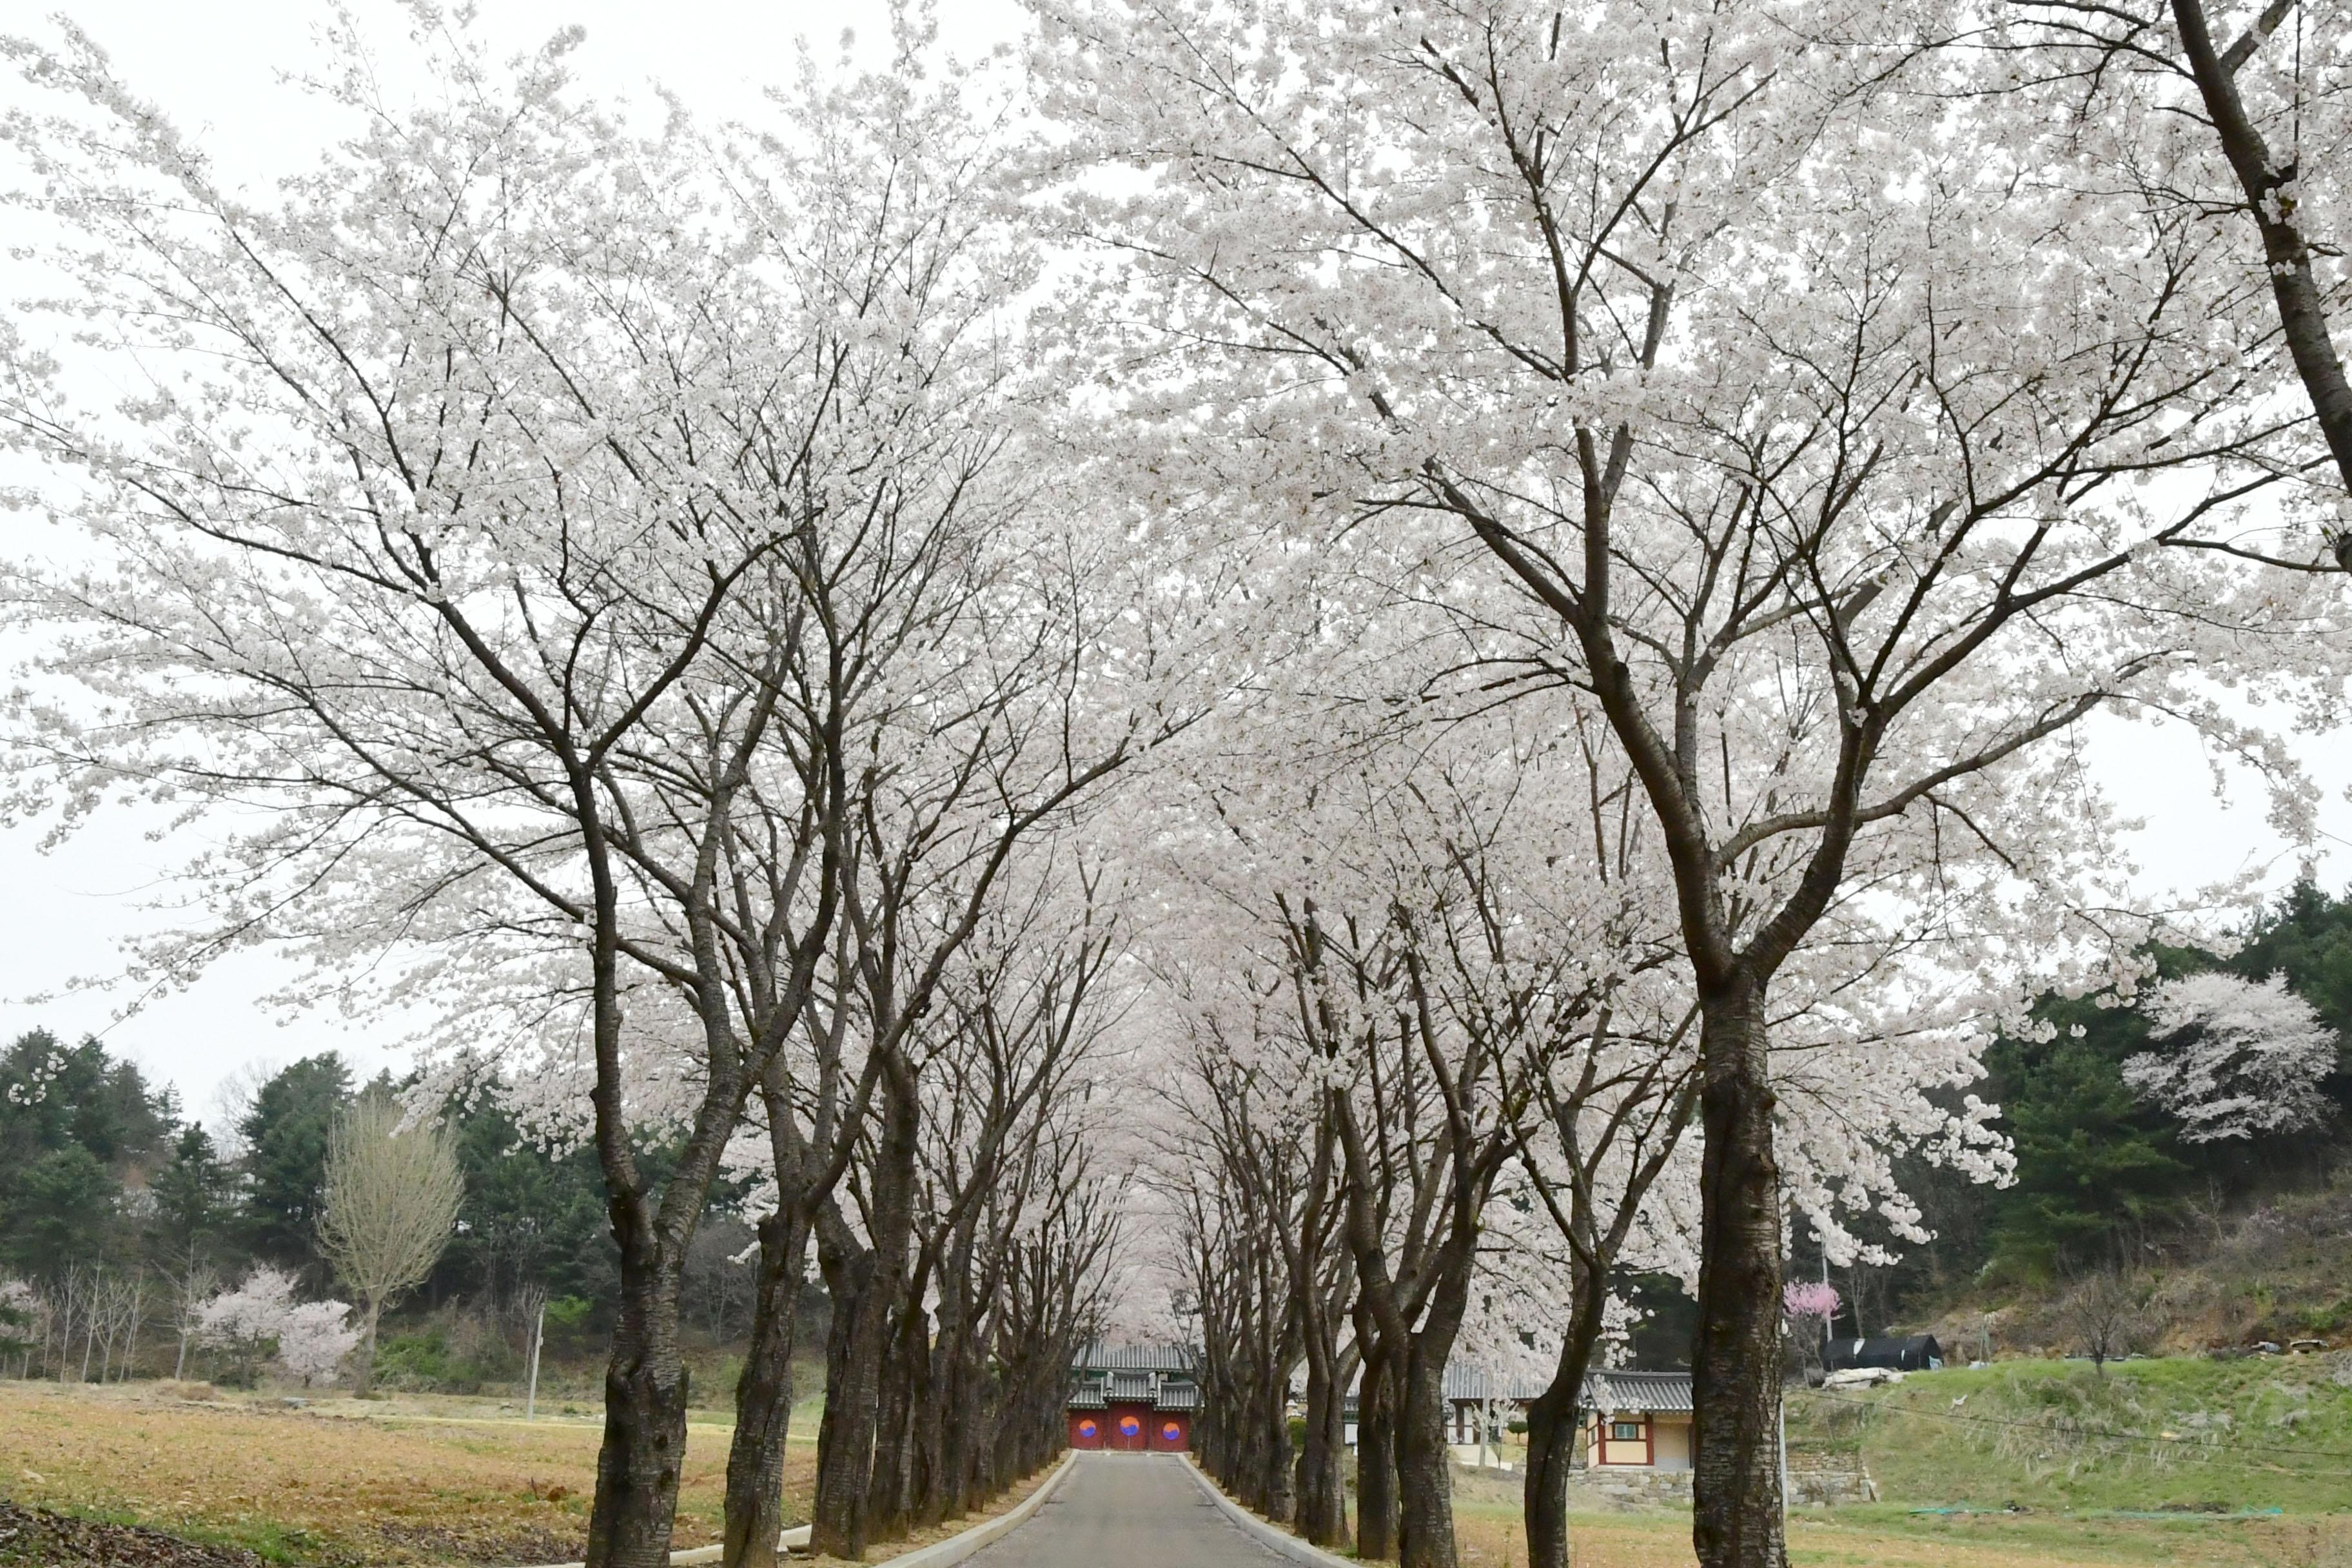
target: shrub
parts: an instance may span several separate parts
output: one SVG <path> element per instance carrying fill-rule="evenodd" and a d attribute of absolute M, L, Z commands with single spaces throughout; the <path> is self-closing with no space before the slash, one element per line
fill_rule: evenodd
<path fill-rule="evenodd" d="M 521 1373 L 520 1356 L 496 1325 L 478 1313 L 450 1310 L 419 1328 L 383 1338 L 379 1345 L 375 1368 L 376 1381 L 389 1387 L 415 1392 L 478 1393 L 486 1384 L 510 1381 Z"/>

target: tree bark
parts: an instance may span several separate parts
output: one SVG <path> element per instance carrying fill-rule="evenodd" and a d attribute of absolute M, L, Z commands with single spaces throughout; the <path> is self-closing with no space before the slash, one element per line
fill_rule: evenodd
<path fill-rule="evenodd" d="M 929 1377 L 929 1318 L 920 1302 L 923 1281 L 919 1277 L 892 1286 L 898 1302 L 886 1340 L 887 1347 L 878 1384 L 875 1455 L 869 1489 L 867 1537 L 868 1542 L 898 1539 L 908 1532 L 916 1487 L 920 1479 L 917 1472 L 914 1436 L 915 1409 L 919 1393 Z"/>
<path fill-rule="evenodd" d="M 1443 1371 L 1454 1337 L 1449 1331 L 1434 1344 L 1426 1330 L 1415 1335 L 1407 1354 L 1396 1436 L 1400 1513 L 1399 1558 L 1402 1568 L 1456 1568 L 1456 1552 L 1450 1495 L 1450 1454 L 1445 1441 Z"/>
<path fill-rule="evenodd" d="M 1527 1537 L 1528 1568 L 1569 1568 L 1570 1559 L 1567 1500 L 1578 1419 L 1577 1400 L 1573 1389 L 1564 1394 L 1559 1378 L 1527 1408 L 1527 1469 L 1523 1483 L 1522 1510 Z"/>
<path fill-rule="evenodd" d="M 1357 1521 L 1358 1557 L 1364 1560 L 1389 1561 L 1397 1557 L 1397 1483 L 1391 1410 L 1393 1379 L 1387 1347 L 1369 1340 L 1360 1395 L 1357 1455 Z M 1363 1335 L 1368 1314 L 1360 1313 L 1358 1332 Z"/>
<path fill-rule="evenodd" d="M 1761 994 L 1757 987 L 1734 983 L 1727 994 L 1702 999 L 1700 1115 L 1704 1131 L 1701 1258 L 1694 1362 L 1694 1545 L 1705 1568 L 1785 1568 L 1782 1507 L 1777 1456 L 1777 1429 L 1782 1366 L 1780 1194 Z"/>
<path fill-rule="evenodd" d="M 1321 1337 L 1318 1330 L 1310 1326 L 1305 1435 L 1297 1464 L 1297 1532 L 1312 1544 L 1327 1547 L 1346 1542 L 1345 1488 L 1339 1458 L 1344 1454 L 1343 1436 L 1336 1429 L 1341 1410 L 1328 1345 L 1315 1349 Z"/>
<path fill-rule="evenodd" d="M 726 1477 L 723 1562 L 726 1568 L 774 1568 L 782 1528 L 782 1473 L 794 1389 L 792 1364 L 811 1227 L 795 1205 L 787 1205 L 760 1221 L 760 1268 L 746 1357 L 737 1385 L 737 1422 L 730 1446 Z"/>
<path fill-rule="evenodd" d="M 631 1279 L 643 1266 L 633 1266 L 624 1247 L 623 1317 L 615 1334 L 605 1376 L 605 1422 L 598 1458 L 596 1492 L 590 1518 L 587 1562 L 593 1568 L 667 1568 L 687 1426 L 688 1373 L 679 1352 L 677 1280 Z"/>
<path fill-rule="evenodd" d="M 816 1490 L 812 1514 L 812 1551 L 853 1560 L 863 1559 L 866 1493 L 870 1479 L 873 1415 L 879 1366 L 871 1348 L 880 1329 L 870 1321 L 877 1306 L 876 1258 L 872 1249 L 854 1246 L 843 1226 L 839 1238 L 819 1233 L 820 1265 L 832 1300 L 833 1320 L 828 1334 L 826 1397 L 820 1426 Z"/>
<path fill-rule="evenodd" d="M 839 1218 L 819 1229 L 820 1260 L 835 1300 L 835 1332 L 829 1337 L 826 1406 L 821 1428 L 811 1551 L 859 1561 L 868 1545 L 877 1418 L 884 1362 L 907 1272 L 919 1105 L 909 1072 L 887 1068 L 882 1147 L 873 1171 L 872 1206 L 868 1217 L 873 1246 L 858 1249 Z"/>
<path fill-rule="evenodd" d="M 372 1392 L 373 1363 L 376 1355 L 381 1301 L 371 1298 L 366 1304 L 363 1331 L 354 1378 L 354 1397 L 365 1398 Z"/>
<path fill-rule="evenodd" d="M 1577 1303 L 1549 1386 L 1527 1408 L 1528 1439 L 1527 1470 L 1523 1484 L 1523 1520 L 1527 1532 L 1528 1568 L 1570 1568 L 1570 1553 L 1567 1517 L 1568 1484 L 1572 1468 L 1583 1384 L 1600 1332 L 1601 1281 L 1577 1268 Z"/>

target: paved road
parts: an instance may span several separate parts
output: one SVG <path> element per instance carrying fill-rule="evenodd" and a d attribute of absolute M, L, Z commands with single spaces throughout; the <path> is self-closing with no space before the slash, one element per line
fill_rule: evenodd
<path fill-rule="evenodd" d="M 1229 1521 L 1204 1493 L 1183 1460 L 1171 1456 L 1080 1453 L 1073 1471 L 1029 1521 L 967 1561 L 974 1568 L 1255 1568 L 1285 1561 L 1254 1541 Z"/>

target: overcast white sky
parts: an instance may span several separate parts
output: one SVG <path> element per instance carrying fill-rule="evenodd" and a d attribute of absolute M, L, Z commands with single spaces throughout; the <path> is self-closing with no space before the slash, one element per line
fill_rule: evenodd
<path fill-rule="evenodd" d="M 0 829 L 0 1040 L 39 1024 L 68 1037 L 97 1031 L 155 1078 L 176 1086 L 188 1110 L 209 1113 L 223 1078 L 256 1058 L 278 1064 L 320 1049 L 341 1048 L 366 1070 L 395 1059 L 394 1032 L 314 1015 L 281 1019 L 260 1004 L 284 973 L 266 953 L 226 962 L 188 993 L 153 1000 L 128 1017 L 120 1016 L 136 998 L 124 988 L 67 991 L 70 977 L 103 978 L 119 970 L 118 942 L 160 919 L 150 906 L 171 893 L 157 879 L 182 853 L 148 837 L 153 823 L 113 817 L 48 856 L 37 851 L 37 828 Z M 260 183 L 302 164 L 325 131 L 321 114 L 275 76 L 314 61 L 312 28 L 325 8 L 303 0 L 238 0 L 207 5 L 143 0 L 79 0 L 64 10 L 107 48 L 131 85 L 195 134 L 224 175 Z M 634 95 L 658 81 L 710 118 L 751 112 L 761 85 L 788 76 L 796 37 L 805 36 L 826 56 L 845 26 L 875 43 L 887 37 L 887 6 L 878 0 L 782 0 L 769 4 L 619 4 L 605 0 L 481 0 L 479 26 L 502 45 L 525 49 L 572 22 L 588 31 L 574 68 L 600 92 Z M 2259 867 L 2273 886 L 2292 879 L 2296 855 L 2265 826 L 2261 798 L 2241 780 L 2232 803 L 2216 802 L 2200 750 L 2183 730 L 2100 721 L 2088 738 L 2119 806 L 2148 821 L 2135 847 L 2148 889 L 2192 888 Z M 2343 785 L 2352 772 L 2352 739 L 2329 739 L 2308 749 L 2313 769 L 2328 795 L 2320 875 L 2333 887 L 2352 875 L 2340 851 L 2352 834 Z M 1013 0 L 946 0 L 940 20 L 948 47 L 968 55 L 1017 37 L 1021 16 Z M 355 8 L 390 43 L 403 37 L 403 20 L 391 5 L 360 0 Z M 53 37 L 21 5 L 7 26 Z M 14 78 L 0 81 L 0 103 L 23 100 Z M 0 512 L 0 530 L 30 526 Z"/>

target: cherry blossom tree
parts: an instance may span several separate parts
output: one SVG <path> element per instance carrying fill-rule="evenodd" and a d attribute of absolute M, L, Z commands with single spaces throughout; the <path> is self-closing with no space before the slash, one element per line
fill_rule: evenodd
<path fill-rule="evenodd" d="M 318 1377 L 331 1375 L 362 1338 L 361 1331 L 349 1325 L 350 1306 L 338 1300 L 297 1302 L 293 1278 L 280 1270 L 266 1267 L 255 1268 L 236 1289 L 222 1289 L 194 1312 L 195 1342 L 226 1354 L 238 1379 L 249 1380 L 263 1360 L 271 1358 L 307 1384 Z"/>
<path fill-rule="evenodd" d="M 1280 672 L 1302 689 L 1267 700 L 1257 721 L 1220 730 L 1184 788 L 1161 778 L 1155 865 L 1163 886 L 1189 888 L 1150 942 L 1183 1034 L 1169 1058 L 1185 1082 L 1154 1180 L 1174 1194 L 1220 1407 L 1236 1414 L 1203 1424 L 1203 1463 L 1274 1518 L 1293 1510 L 1280 1424 L 1252 1415 L 1305 1359 L 1307 1424 L 1294 1500 L 1300 1533 L 1318 1531 L 1315 1442 L 1322 1388 L 1362 1367 L 1357 1551 L 1367 1558 L 1444 1550 L 1442 1418 L 1434 1407 L 1405 1419 L 1390 1341 L 1384 1345 L 1357 1255 L 1353 1335 L 1318 1354 L 1311 1279 L 1322 1139 L 1339 1144 L 1340 1106 L 1315 1090 L 1349 1084 L 1368 1159 L 1339 1174 L 1344 1203 L 1371 1191 L 1381 1265 L 1405 1285 L 1401 1316 L 1423 1334 L 1451 1315 L 1428 1316 L 1449 1211 L 1436 1204 L 1454 1146 L 1433 1064 L 1475 1073 L 1474 1118 L 1496 1117 L 1507 1157 L 1489 1181 L 1452 1342 L 1484 1364 L 1550 1384 L 1532 1420 L 1525 1519 L 1538 1560 L 1566 1556 L 1566 1480 L 1578 1398 L 1611 1324 L 1610 1279 L 1633 1266 L 1691 1278 L 1696 1259 L 1696 1152 L 1682 1141 L 1696 1101 L 1695 1004 L 1680 950 L 1668 869 L 1596 714 L 1572 691 L 1550 690 L 1503 703 L 1457 678 L 1480 646 L 1458 627 L 1507 621 L 1507 595 L 1451 584 L 1437 606 L 1361 584 L 1318 604 L 1326 649 Z M 1864 1215 L 1904 1238 L 1926 1235 L 1894 1177 L 1895 1156 L 1913 1149 L 1997 1180 L 2002 1153 L 1981 1101 L 1940 1098 L 1977 1078 L 1983 1036 L 1965 1025 L 2003 988 L 1952 987 L 1935 969 L 1976 960 L 1985 913 L 1949 856 L 1930 939 L 1886 925 L 1873 905 L 1924 846 L 1882 843 L 1864 879 L 1794 958 L 1771 1021 L 1787 1201 L 1841 1254 L 1870 1248 L 1847 1229 Z M 1418 1444 L 1440 1477 L 1407 1486 L 1396 1454 Z M 1423 1359 L 1442 1368 L 1447 1350 L 1431 1339 Z"/>
<path fill-rule="evenodd" d="M 2320 1084 L 2337 1066 L 2338 1039 L 2308 1003 L 2288 990 L 2283 973 L 2258 984 L 2217 970 L 2165 981 L 2144 1003 L 2157 1047 L 2127 1058 L 2121 1066 L 2124 1081 L 2136 1094 L 2179 1119 L 2185 1141 L 2194 1142 L 2304 1131 L 2325 1121 L 2329 1108 Z"/>
<path fill-rule="evenodd" d="M 350 1323 L 351 1309 L 342 1302 L 328 1300 L 297 1304 L 287 1312 L 277 1332 L 277 1359 L 290 1375 L 299 1378 L 307 1387 L 318 1379 L 333 1377 L 354 1350 L 369 1336 L 369 1331 Z"/>

